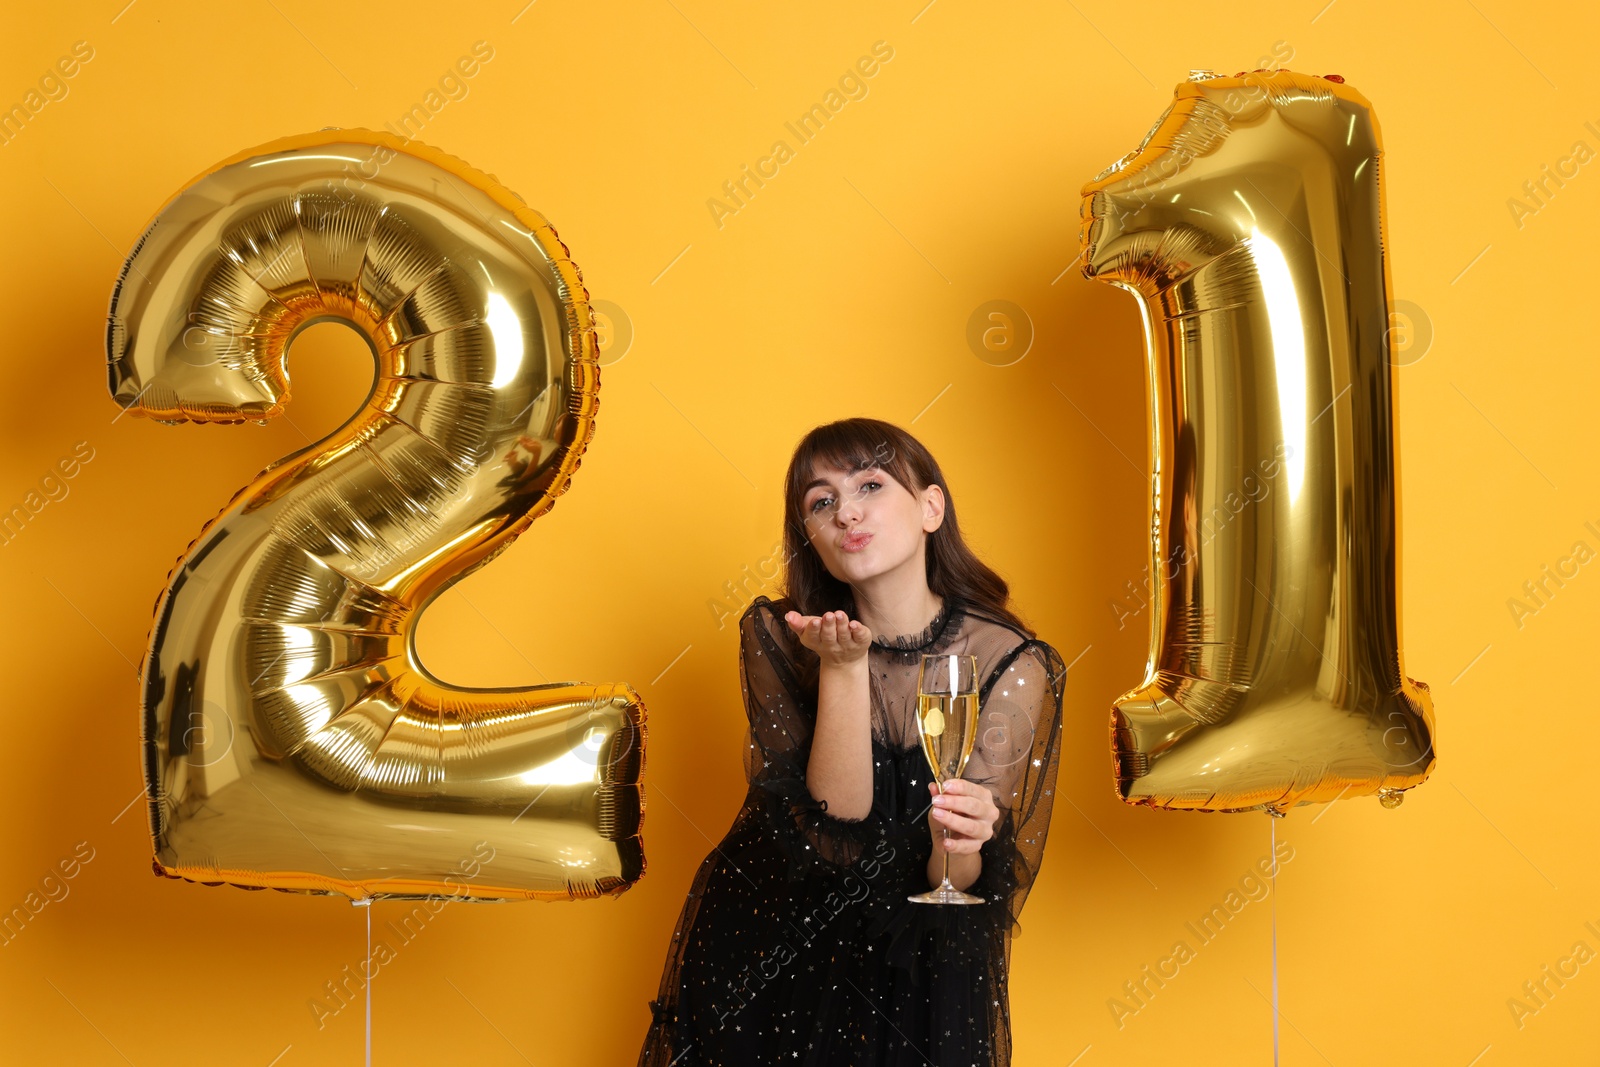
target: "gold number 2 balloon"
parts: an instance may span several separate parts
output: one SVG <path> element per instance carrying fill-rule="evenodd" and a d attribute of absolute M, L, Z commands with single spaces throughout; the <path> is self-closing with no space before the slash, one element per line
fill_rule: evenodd
<path fill-rule="evenodd" d="M 1152 600 L 1151 642 L 1145 680 L 1114 703 L 1110 736 L 1119 797 L 1156 808 L 1284 813 L 1291 805 L 1376 793 L 1391 807 L 1433 770 L 1433 713 L 1427 685 L 1404 676 L 1400 652 L 1398 492 L 1389 329 L 1392 289 L 1387 263 L 1379 126 L 1368 101 L 1337 78 L 1258 70 L 1228 78 L 1196 71 L 1139 146 L 1082 188 L 1083 273 L 1134 293 L 1143 316 L 1150 396 Z"/>
<path fill-rule="evenodd" d="M 285 355 L 298 330 L 321 320 L 345 321 L 369 341 L 379 371 L 363 409 L 327 438 L 268 466 L 204 527 L 168 577 L 142 665 L 144 766 L 157 873 L 197 881 L 369 898 L 450 895 L 490 900 L 587 898 L 624 892 L 645 870 L 640 834 L 646 709 L 628 685 L 564 682 L 525 688 L 459 688 L 431 676 L 414 649 L 415 622 L 430 600 L 501 552 L 566 490 L 593 433 L 600 384 L 593 319 L 579 271 L 548 221 L 490 177 L 419 143 L 365 130 L 328 130 L 273 142 L 222 161 L 168 200 L 130 253 L 111 299 L 107 340 L 110 393 L 125 410 L 163 422 L 237 423 L 275 418 L 290 399 Z M 160 492 L 184 493 L 184 471 L 166 471 Z"/>

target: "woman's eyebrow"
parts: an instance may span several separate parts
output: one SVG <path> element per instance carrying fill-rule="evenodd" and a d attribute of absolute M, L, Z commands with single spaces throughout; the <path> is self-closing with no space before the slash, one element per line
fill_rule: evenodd
<path fill-rule="evenodd" d="M 832 487 L 832 483 L 828 478 L 814 478 L 802 488 L 802 496 L 813 488 L 820 486 Z M 874 465 L 866 467 L 857 468 L 849 473 L 846 477 L 881 471 L 880 467 Z"/>

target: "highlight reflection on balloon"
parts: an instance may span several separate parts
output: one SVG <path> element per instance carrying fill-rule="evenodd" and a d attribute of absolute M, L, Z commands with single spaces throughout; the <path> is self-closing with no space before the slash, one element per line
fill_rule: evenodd
<path fill-rule="evenodd" d="M 627 684 L 562 682 L 525 688 L 460 688 L 433 677 L 418 660 L 413 640 L 419 611 L 449 586 L 490 561 L 565 492 L 593 433 L 599 382 L 592 314 L 578 268 L 547 221 L 492 179 L 445 154 L 382 132 L 330 129 L 245 151 L 208 170 L 165 204 L 129 256 L 112 297 L 107 338 L 110 393 L 129 412 L 165 422 L 260 422 L 283 414 L 290 395 L 285 353 L 299 329 L 329 319 L 347 322 L 369 341 L 379 370 L 363 409 L 326 439 L 269 465 L 203 528 L 168 578 L 142 667 L 145 774 L 157 872 L 193 880 L 370 898 L 447 894 L 480 899 L 570 899 L 622 893 L 644 873 L 640 832 L 645 706 Z M 187 492 L 184 470 L 151 472 L 154 496 Z M 582 605 L 569 624 L 604 631 L 606 607 Z"/>
<path fill-rule="evenodd" d="M 1259 71 L 1224 78 L 1197 71 L 1137 148 L 1083 187 L 1084 273 L 1134 293 L 1144 319 L 1153 468 L 1150 537 L 1154 585 L 1151 642 L 1145 680 L 1115 702 L 1110 731 L 1119 798 L 1163 808 L 1283 813 L 1290 805 L 1376 793 L 1390 807 L 1433 770 L 1433 711 L 1427 685 L 1404 676 L 1400 652 L 1398 495 L 1388 317 L 1394 302 L 1387 263 L 1378 123 L 1367 100 L 1337 78 Z"/>

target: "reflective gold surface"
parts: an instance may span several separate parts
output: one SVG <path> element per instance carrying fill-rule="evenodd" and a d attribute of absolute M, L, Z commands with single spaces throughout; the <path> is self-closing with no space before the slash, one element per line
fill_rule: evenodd
<path fill-rule="evenodd" d="M 130 254 L 111 301 L 107 344 L 111 395 L 131 413 L 165 421 L 236 423 L 277 417 L 290 399 L 285 353 L 297 330 L 319 320 L 345 320 L 369 340 L 378 368 L 364 407 L 328 438 L 268 466 L 204 527 L 168 578 L 143 664 L 143 752 L 157 871 L 186 879 L 371 898 L 448 894 L 484 899 L 567 899 L 619 894 L 640 878 L 645 707 L 627 684 L 566 682 L 525 688 L 462 689 L 428 675 L 413 647 L 417 615 L 435 595 L 491 560 L 566 490 L 593 433 L 600 384 L 592 314 L 578 269 L 548 222 L 491 178 L 429 147 L 366 130 L 330 130 L 274 142 L 219 163 L 167 202 Z M 572 619 L 604 639 L 605 608 Z M 167 471 L 160 493 L 186 493 L 183 470 Z"/>
<path fill-rule="evenodd" d="M 1115 702 L 1110 729 L 1118 794 L 1124 801 L 1163 808 L 1283 813 L 1291 805 L 1378 793 L 1389 807 L 1433 770 L 1433 714 L 1428 687 L 1403 675 L 1400 650 L 1398 491 L 1388 317 L 1394 301 L 1387 265 L 1379 125 L 1366 98 L 1338 81 L 1283 71 L 1258 71 L 1227 78 L 1196 71 L 1139 147 L 1083 187 L 1084 273 L 1133 292 L 1143 315 L 1150 394 L 1152 633 L 1145 680 Z"/>

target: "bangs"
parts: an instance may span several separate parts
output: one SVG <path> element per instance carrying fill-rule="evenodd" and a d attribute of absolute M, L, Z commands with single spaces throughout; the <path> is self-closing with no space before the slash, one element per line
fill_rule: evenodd
<path fill-rule="evenodd" d="M 841 470 L 852 473 L 875 467 L 883 471 L 913 494 L 919 487 L 908 459 L 888 436 L 864 426 L 846 424 L 822 428 L 808 439 L 796 454 L 789 482 L 789 491 L 794 509 L 798 511 L 806 482 L 810 481 L 813 470 L 828 469 Z"/>

